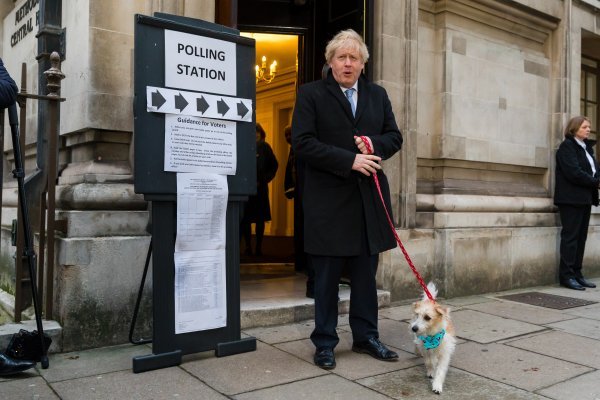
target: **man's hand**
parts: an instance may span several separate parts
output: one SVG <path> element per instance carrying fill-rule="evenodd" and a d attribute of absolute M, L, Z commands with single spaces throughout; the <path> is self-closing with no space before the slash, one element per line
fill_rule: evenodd
<path fill-rule="evenodd" d="M 368 145 L 364 143 L 362 137 L 356 136 L 354 136 L 354 140 L 359 150 L 362 154 L 373 154 L 374 150 L 371 140 L 367 136 L 363 137 L 368 141 Z M 371 151 L 367 150 L 371 148 Z"/>
<path fill-rule="evenodd" d="M 380 157 L 373 155 L 361 154 L 357 154 L 353 164 L 352 169 L 361 173 L 368 176 L 377 172 L 377 170 L 382 169 L 378 162 L 382 160 Z"/>

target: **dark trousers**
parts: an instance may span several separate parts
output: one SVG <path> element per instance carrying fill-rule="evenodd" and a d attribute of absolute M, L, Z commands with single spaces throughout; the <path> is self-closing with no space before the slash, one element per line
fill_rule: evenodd
<path fill-rule="evenodd" d="M 240 231 L 241 237 L 243 237 L 245 244 L 246 252 L 250 253 L 252 252 L 251 239 L 251 222 L 244 219 L 241 224 Z M 255 231 L 256 235 L 256 248 L 255 255 L 262 255 L 262 244 L 264 235 L 265 225 L 265 221 L 255 221 L 256 227 Z"/>
<path fill-rule="evenodd" d="M 569 279 L 582 277 L 582 263 L 588 231 L 591 210 L 591 206 L 558 205 L 562 227 L 561 233 L 560 252 L 559 277 L 560 283 Z"/>
<path fill-rule="evenodd" d="M 371 256 L 366 254 L 354 257 L 331 257 L 308 255 L 310 264 L 314 271 L 315 277 L 315 328 L 311 335 L 311 339 L 316 348 L 335 348 L 339 341 L 336 330 L 338 319 L 338 293 L 340 277 L 344 266 L 350 271 L 351 283 L 350 309 L 349 320 L 354 342 L 361 342 L 373 337 L 378 338 L 378 311 L 376 281 L 375 277 L 378 264 L 378 255 Z"/>

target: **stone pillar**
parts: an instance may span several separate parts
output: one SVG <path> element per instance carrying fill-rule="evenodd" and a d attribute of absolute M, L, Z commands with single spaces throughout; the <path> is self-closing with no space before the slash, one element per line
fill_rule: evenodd
<path fill-rule="evenodd" d="M 390 98 L 397 122 L 402 132 L 404 140 L 403 147 L 400 153 L 385 163 L 384 167 L 389 180 L 392 200 L 392 207 L 396 225 L 402 228 L 411 228 L 415 226 L 416 204 L 416 176 L 417 155 L 416 144 L 417 110 L 417 34 L 418 0 L 409 0 L 398 2 L 391 0 L 375 2 L 374 19 L 374 47 L 371 51 L 374 65 L 374 81 L 386 89 Z"/>
<path fill-rule="evenodd" d="M 390 187 L 392 207 L 396 227 L 404 229 L 398 232 L 404 244 L 409 238 L 415 225 L 416 213 L 417 149 L 417 58 L 418 54 L 417 41 L 418 0 L 407 0 L 400 2 L 393 0 L 375 1 L 373 24 L 373 47 L 370 51 L 373 64 L 373 78 L 375 82 L 385 88 L 392 104 L 397 123 L 402 132 L 404 140 L 402 150 L 392 158 L 384 162 L 383 166 L 389 181 Z M 403 298 L 415 296 L 419 293 L 415 291 L 408 293 L 406 289 L 412 287 L 414 279 L 399 249 L 383 253 L 380 257 L 377 279 L 379 286 L 391 292 L 394 298 L 399 298 L 398 293 L 402 293 Z M 414 261 L 422 265 L 429 263 L 425 261 L 431 253 L 431 240 L 423 240 L 418 243 L 411 243 L 410 253 Z"/>

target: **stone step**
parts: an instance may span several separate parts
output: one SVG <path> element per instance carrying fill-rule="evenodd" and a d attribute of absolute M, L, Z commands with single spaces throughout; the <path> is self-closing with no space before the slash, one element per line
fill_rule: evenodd
<path fill-rule="evenodd" d="M 37 330 L 36 321 L 34 320 L 27 320 L 20 323 L 9 323 L 0 325 L 0 352 L 4 353 L 13 335 L 23 329 L 31 332 L 32 331 Z M 58 322 L 50 320 L 43 320 L 42 322 L 44 333 L 48 335 L 52 340 L 48 353 L 57 353 L 62 351 L 62 328 Z"/>
<path fill-rule="evenodd" d="M 314 319 L 314 300 L 309 298 L 289 296 L 284 298 L 273 298 L 250 300 L 244 300 L 241 304 L 241 329 L 258 327 L 278 325 Z M 35 320 L 29 320 L 19 323 L 11 323 L 0 325 L 0 352 L 4 352 L 12 336 L 21 329 L 32 331 L 37 329 Z M 51 337 L 52 343 L 48 353 L 62 352 L 62 328 L 58 322 L 49 320 L 43 320 L 44 332 Z M 350 300 L 350 288 L 342 285 L 339 292 L 340 299 L 338 308 L 340 315 L 348 313 Z M 378 306 L 381 308 L 390 305 L 390 291 L 378 290 Z"/>
<path fill-rule="evenodd" d="M 314 319 L 314 300 L 306 297 L 290 296 L 289 297 L 247 300 L 242 301 L 240 309 L 241 327 L 243 329 L 286 324 L 306 320 Z M 350 288 L 346 286 L 340 286 L 339 294 L 340 300 L 338 304 L 339 315 L 349 313 L 350 294 Z M 390 291 L 378 290 L 378 304 L 379 308 L 385 307 L 390 304 Z"/>

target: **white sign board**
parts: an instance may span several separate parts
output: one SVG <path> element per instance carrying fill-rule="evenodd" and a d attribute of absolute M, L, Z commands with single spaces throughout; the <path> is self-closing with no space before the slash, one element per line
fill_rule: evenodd
<path fill-rule="evenodd" d="M 235 43 L 169 30 L 164 30 L 165 46 L 165 85 L 169 87 L 235 96 L 237 87 L 236 74 L 236 47 Z"/>

